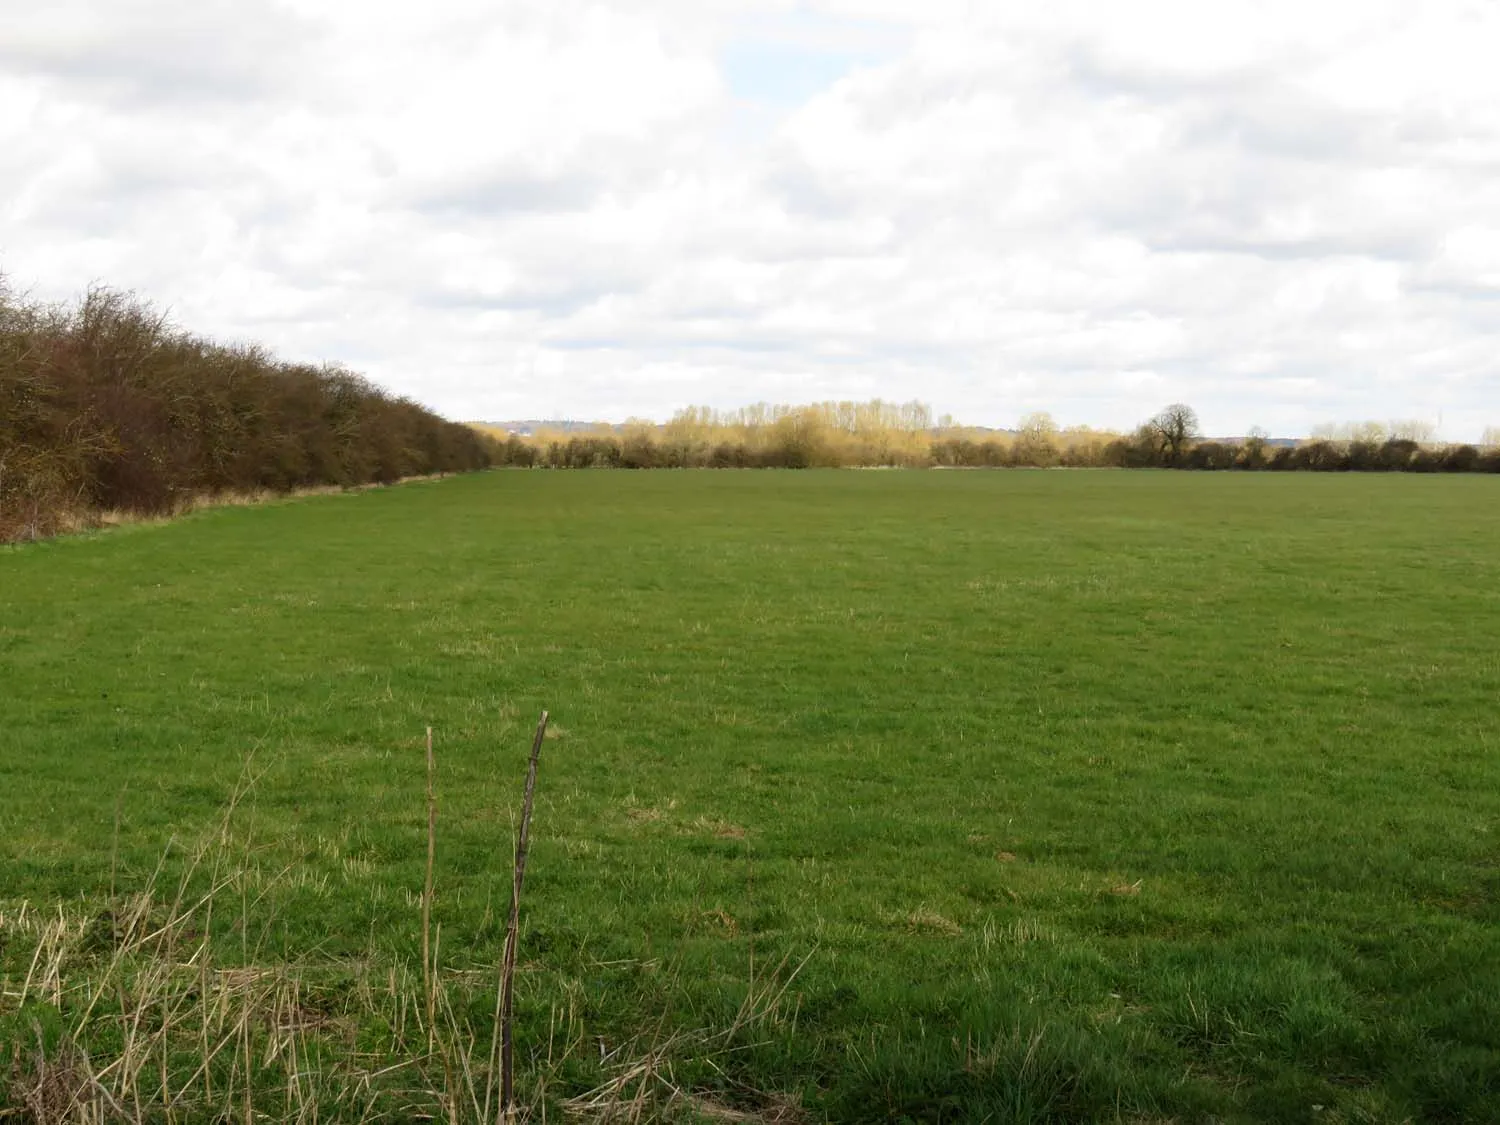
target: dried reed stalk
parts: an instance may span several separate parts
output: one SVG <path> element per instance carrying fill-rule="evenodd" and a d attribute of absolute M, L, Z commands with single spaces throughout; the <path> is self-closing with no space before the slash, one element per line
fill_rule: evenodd
<path fill-rule="evenodd" d="M 543 710 L 532 743 L 523 798 L 522 812 L 514 861 L 512 898 L 502 962 L 499 1004 L 501 1071 L 501 1094 L 497 1111 L 497 1121 L 515 1121 L 512 1011 L 513 1007 L 513 985 L 517 956 L 520 900 L 528 851 L 529 831 L 540 750 L 544 740 L 549 714 Z"/>
<path fill-rule="evenodd" d="M 432 968 L 430 933 L 434 875 L 436 813 L 435 788 L 435 764 L 432 727 L 426 727 L 426 754 L 427 776 L 426 796 L 427 806 L 427 850 L 422 909 L 422 967 L 429 1051 L 432 1049 L 435 1027 L 436 1004 Z"/>

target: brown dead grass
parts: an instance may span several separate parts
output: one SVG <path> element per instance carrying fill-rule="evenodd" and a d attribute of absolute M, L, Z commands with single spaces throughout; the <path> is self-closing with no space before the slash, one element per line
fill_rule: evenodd
<path fill-rule="evenodd" d="M 747 831 L 743 826 L 719 819 L 707 817 L 700 817 L 691 825 L 695 831 L 708 834 L 720 839 L 732 839 L 737 840 L 746 839 Z"/>
<path fill-rule="evenodd" d="M 732 936 L 738 933 L 739 925 L 736 919 L 721 907 L 703 912 L 703 917 L 718 924 L 724 931 L 727 936 Z"/>
<path fill-rule="evenodd" d="M 227 492 L 182 497 L 168 512 L 149 514 L 117 509 L 96 511 L 74 506 L 58 506 L 32 515 L 26 520 L 17 519 L 14 526 L 0 526 L 0 544 L 24 542 L 55 538 L 114 528 L 164 526 L 197 512 L 228 507 L 252 507 L 324 496 L 358 492 L 443 479 L 443 473 L 405 477 L 391 485 L 372 483 L 346 486 L 326 485 L 304 487 L 287 491 L 259 490 L 248 492 Z"/>
<path fill-rule="evenodd" d="M 962 927 L 956 922 L 937 912 L 924 908 L 919 908 L 909 913 L 905 920 L 907 928 L 913 932 L 921 932 L 951 936 L 959 936 L 962 932 Z"/>
<path fill-rule="evenodd" d="M 701 1096 L 689 1096 L 688 1105 L 692 1112 L 700 1118 L 716 1122 L 735 1122 L 750 1125 L 797 1125 L 811 1120 L 801 1105 L 800 1099 L 791 1095 L 762 1095 L 759 1100 L 764 1103 L 753 1109 L 737 1109 L 710 1098 Z"/>

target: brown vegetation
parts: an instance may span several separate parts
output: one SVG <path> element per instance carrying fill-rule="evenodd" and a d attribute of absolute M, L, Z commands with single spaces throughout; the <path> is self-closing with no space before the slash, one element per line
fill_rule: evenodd
<path fill-rule="evenodd" d="M 75 306 L 47 306 L 16 300 L 0 285 L 0 542 L 44 536 L 96 522 L 102 512 L 170 513 L 201 497 L 390 482 L 409 476 L 470 470 L 490 464 L 490 443 L 468 427 L 446 421 L 414 402 L 394 397 L 344 367 L 281 363 L 258 347 L 220 345 L 177 329 L 162 314 L 134 296 L 105 288 L 91 289 Z"/>
<path fill-rule="evenodd" d="M 761 404 L 722 413 L 703 406 L 682 410 L 663 426 L 635 419 L 620 427 L 600 426 L 587 433 L 561 433 L 544 430 L 528 435 L 490 433 L 500 442 L 497 463 L 529 467 L 568 468 L 610 467 L 615 468 L 1003 467 L 1107 464 L 1107 446 L 1119 436 L 1080 428 L 1060 430 L 1047 414 L 1029 415 L 1016 433 L 964 428 L 945 418 L 935 423 L 929 407 L 919 402 L 891 403 L 876 399 L 868 402 L 824 402 L 797 406 Z"/>
<path fill-rule="evenodd" d="M 1028 414 L 1013 432 L 955 426 L 949 418 L 934 424 L 929 408 L 919 403 L 895 404 L 875 400 L 867 403 L 828 402 L 797 406 L 763 404 L 727 413 L 700 407 L 680 412 L 664 425 L 634 420 L 620 427 L 601 425 L 588 432 L 513 434 L 487 429 L 497 442 L 496 462 L 510 466 L 557 468 L 768 468 L 843 467 L 1046 468 L 1054 467 L 1171 468 L 1202 470 L 1500 472 L 1500 430 L 1481 447 L 1420 442 L 1406 435 L 1410 427 L 1380 431 L 1371 424 L 1346 428 L 1358 438 L 1315 438 L 1298 444 L 1272 443 L 1263 434 L 1218 441 L 1200 440 L 1196 412 L 1184 404 L 1171 404 L 1130 434 L 1060 427 L 1045 413 Z"/>

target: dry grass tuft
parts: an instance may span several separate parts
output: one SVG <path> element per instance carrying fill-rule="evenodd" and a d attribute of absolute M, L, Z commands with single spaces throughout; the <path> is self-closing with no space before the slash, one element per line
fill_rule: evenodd
<path fill-rule="evenodd" d="M 670 800 L 663 806 L 651 806 L 640 804 L 633 793 L 625 798 L 624 811 L 627 818 L 632 822 L 639 825 L 651 824 L 663 821 L 669 814 L 677 809 L 677 800 Z"/>
<path fill-rule="evenodd" d="M 770 1094 L 747 1099 L 758 1104 L 755 1109 L 738 1109 L 706 1097 L 692 1095 L 688 1100 L 688 1108 L 699 1118 L 714 1122 L 736 1122 L 748 1125 L 797 1125 L 811 1120 L 802 1106 L 799 1098 L 787 1095 Z"/>
<path fill-rule="evenodd" d="M 736 919 L 721 907 L 712 910 L 704 911 L 702 916 L 706 919 L 715 922 L 725 931 L 726 935 L 731 936 L 738 933 L 739 925 Z"/>
<path fill-rule="evenodd" d="M 752 979 L 745 999 L 730 1025 L 716 1030 L 702 1029 L 664 1033 L 660 1027 L 608 1052 L 608 1078 L 591 1090 L 562 1103 L 571 1116 L 594 1122 L 648 1122 L 702 1119 L 705 1107 L 717 1107 L 721 1114 L 716 1120 L 801 1122 L 795 1098 L 744 1090 L 746 1102 L 766 1109 L 738 1117 L 723 1114 L 743 1113 L 681 1086 L 675 1070 L 686 1063 L 711 1062 L 733 1051 L 743 1034 L 776 1025 L 796 1024 L 797 1006 L 788 1011 L 788 991 L 812 954 L 794 967 L 785 958 L 767 975 Z"/>
<path fill-rule="evenodd" d="M 29 507 L 18 505 L 3 513 L 4 521 L 0 523 L 0 544 L 32 541 L 123 527 L 143 528 L 164 526 L 197 512 L 227 507 L 252 507 L 308 498 L 368 491 L 373 489 L 442 479 L 442 474 L 420 474 L 402 478 L 389 484 L 315 485 L 282 490 L 225 491 L 183 496 L 164 509 L 152 511 L 138 511 L 120 508 L 96 510 L 63 501 L 50 501 Z"/>
<path fill-rule="evenodd" d="M 124 1108 L 106 1099 L 103 1107 L 99 1103 L 102 1090 L 86 1056 L 71 1042 L 62 1042 L 49 1055 L 39 1032 L 35 1048 L 25 1049 L 19 1044 L 14 1046 L 8 1074 L 8 1094 L 15 1108 L 0 1110 L 0 1119 L 12 1116 L 41 1125 L 69 1122 L 103 1122 L 111 1116 L 124 1116 Z"/>
<path fill-rule="evenodd" d="M 939 913 L 920 907 L 906 916 L 906 927 L 913 932 L 922 932 L 955 936 L 963 932 L 959 924 Z"/>
<path fill-rule="evenodd" d="M 695 831 L 709 834 L 720 839 L 728 839 L 741 840 L 746 838 L 748 832 L 743 826 L 719 819 L 707 817 L 700 817 L 691 825 Z"/>

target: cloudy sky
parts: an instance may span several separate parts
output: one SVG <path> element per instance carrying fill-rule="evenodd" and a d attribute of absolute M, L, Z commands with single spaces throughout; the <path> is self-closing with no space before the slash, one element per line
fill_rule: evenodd
<path fill-rule="evenodd" d="M 1500 9 L 1492 0 L 1132 0 L 621 0 L 364 0 L 0 0 L 0 273 L 38 298 L 69 298 L 94 280 L 133 290 L 170 309 L 178 324 L 220 338 L 263 342 L 288 359 L 341 361 L 455 418 L 666 416 L 682 405 L 855 398 L 920 399 L 971 424 L 1008 425 L 1030 410 L 1050 410 L 1062 424 L 1128 427 L 1171 400 L 1195 404 L 1210 433 L 1304 433 L 1319 422 L 1417 417 L 1440 423 L 1443 437 L 1467 440 L 1500 421 Z"/>

